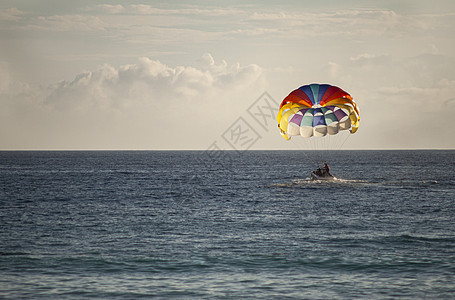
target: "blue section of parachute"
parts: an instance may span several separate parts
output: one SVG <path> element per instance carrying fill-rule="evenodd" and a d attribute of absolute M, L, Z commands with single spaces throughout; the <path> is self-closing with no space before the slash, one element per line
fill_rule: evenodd
<path fill-rule="evenodd" d="M 313 105 L 316 104 L 311 87 L 308 85 L 306 85 L 299 88 L 299 89 L 303 91 L 309 98 Z"/>
<path fill-rule="evenodd" d="M 321 103 L 319 102 L 321 101 L 323 96 L 327 90 L 330 86 L 331 85 L 325 84 L 321 84 L 323 85 L 319 85 L 319 90 L 318 99 L 317 103 Z"/>
<path fill-rule="evenodd" d="M 313 105 L 318 104 L 319 104 L 327 90 L 331 85 L 325 84 L 312 84 L 310 85 L 305 85 L 300 87 L 299 89 L 303 91 L 308 97 L 312 103 Z"/>
<path fill-rule="evenodd" d="M 317 108 L 314 110 L 313 123 L 313 127 L 320 125 L 327 125 L 325 119 L 323 111 L 321 108 Z"/>

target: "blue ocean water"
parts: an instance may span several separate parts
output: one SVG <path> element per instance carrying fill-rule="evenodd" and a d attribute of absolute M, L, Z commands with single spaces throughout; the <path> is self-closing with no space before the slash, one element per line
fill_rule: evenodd
<path fill-rule="evenodd" d="M 243 152 L 165 151 L 19 152 L 0 152 L 0 298 L 76 299 L 81 298 L 131 299 L 142 298 L 180 298 L 211 299 L 224 298 L 341 299 L 366 298 L 455 299 L 455 151 L 429 151 L 253 151 Z M 322 159 L 328 161 L 337 180 L 330 182 L 311 181 L 306 178 Z"/>

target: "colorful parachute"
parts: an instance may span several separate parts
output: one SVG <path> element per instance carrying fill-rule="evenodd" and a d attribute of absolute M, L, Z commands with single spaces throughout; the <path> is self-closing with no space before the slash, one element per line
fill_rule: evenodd
<path fill-rule="evenodd" d="M 319 137 L 336 134 L 340 131 L 349 129 L 352 134 L 356 132 L 359 126 L 359 110 L 354 100 L 349 94 L 338 87 L 326 84 L 312 84 L 310 85 L 305 85 L 291 92 L 281 103 L 277 119 L 281 135 L 287 140 L 294 136 L 301 136 L 307 138 L 314 136 Z"/>

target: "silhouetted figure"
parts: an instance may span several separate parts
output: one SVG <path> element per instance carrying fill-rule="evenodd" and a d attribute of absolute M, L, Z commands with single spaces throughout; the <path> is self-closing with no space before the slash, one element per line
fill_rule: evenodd
<path fill-rule="evenodd" d="M 322 168 L 320 167 L 316 169 L 316 170 L 312 172 L 312 178 L 315 179 L 330 178 L 334 177 L 330 174 L 330 168 L 327 163 L 324 163 L 323 167 Z"/>

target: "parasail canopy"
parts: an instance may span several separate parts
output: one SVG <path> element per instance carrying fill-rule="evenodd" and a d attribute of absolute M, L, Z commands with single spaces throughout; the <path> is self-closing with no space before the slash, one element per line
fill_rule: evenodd
<path fill-rule="evenodd" d="M 360 117 L 358 108 L 352 97 L 346 92 L 338 87 L 326 84 L 312 84 L 305 85 L 291 92 L 281 103 L 277 119 L 281 135 L 287 140 L 294 136 L 301 136 L 305 138 L 316 137 L 322 137 L 328 135 L 335 135 L 339 132 L 345 130 L 349 130 L 352 134 L 356 132 L 359 126 Z"/>

